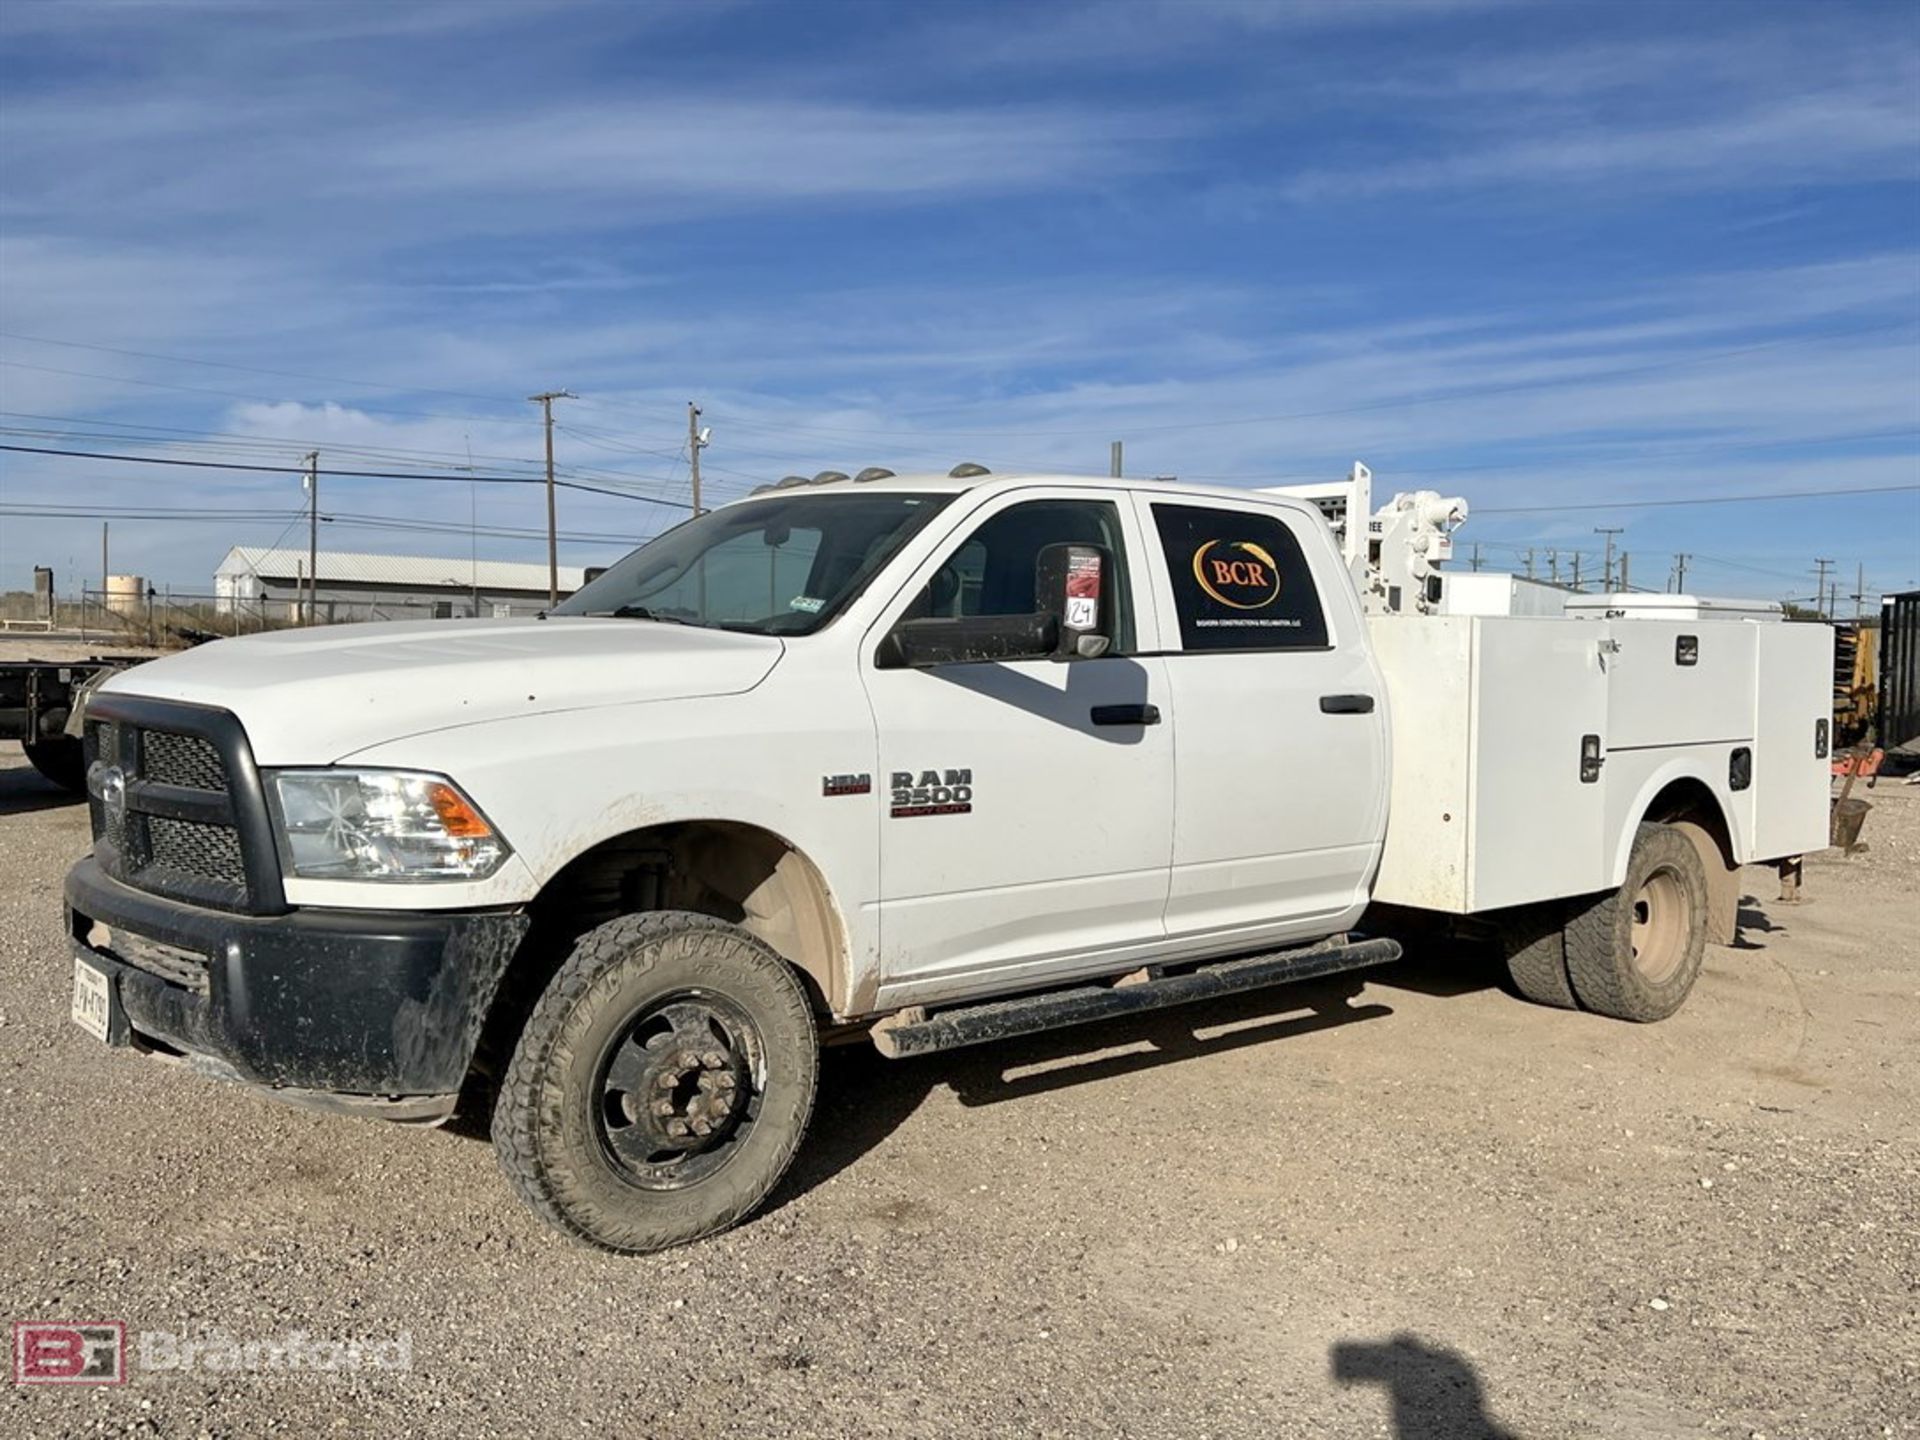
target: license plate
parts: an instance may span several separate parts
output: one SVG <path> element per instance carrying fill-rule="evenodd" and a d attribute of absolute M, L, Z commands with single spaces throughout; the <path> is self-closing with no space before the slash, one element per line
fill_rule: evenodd
<path fill-rule="evenodd" d="M 76 956 L 74 963 L 74 983 L 71 1010 L 72 1020 L 102 1042 L 108 1042 L 112 1010 L 112 988 L 109 976 Z"/>

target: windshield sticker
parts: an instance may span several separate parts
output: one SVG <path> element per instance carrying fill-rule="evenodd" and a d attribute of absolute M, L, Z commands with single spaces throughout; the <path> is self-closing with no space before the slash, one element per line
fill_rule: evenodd
<path fill-rule="evenodd" d="M 795 611 L 807 613 L 818 613 L 823 607 L 825 602 L 823 598 L 800 595 L 790 600 L 789 608 Z"/>

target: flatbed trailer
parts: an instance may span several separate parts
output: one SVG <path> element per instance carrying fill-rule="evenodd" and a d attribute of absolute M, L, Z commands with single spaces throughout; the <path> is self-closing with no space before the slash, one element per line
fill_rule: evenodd
<path fill-rule="evenodd" d="M 91 690 L 114 673 L 141 662 L 142 656 L 96 656 L 81 660 L 42 661 L 33 659 L 0 662 L 0 739 L 19 740 L 32 766 L 47 779 L 74 793 L 85 794 L 85 758 L 77 714 Z"/>

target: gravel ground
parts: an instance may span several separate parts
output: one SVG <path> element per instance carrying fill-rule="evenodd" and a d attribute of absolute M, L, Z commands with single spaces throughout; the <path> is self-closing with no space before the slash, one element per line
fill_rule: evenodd
<path fill-rule="evenodd" d="M 1745 945 L 1709 951 L 1706 974 L 1681 1016 L 1645 1028 L 1530 1007 L 1495 988 L 1483 966 L 1439 947 L 1387 971 L 955 1056 L 890 1065 L 862 1047 L 831 1055 L 814 1139 L 771 1210 L 730 1235 L 662 1257 L 618 1260 L 572 1247 L 515 1207 L 480 1140 L 309 1115 L 96 1044 L 66 1020 L 70 967 L 60 939 L 59 877 L 86 846 L 84 811 L 41 784 L 10 747 L 0 761 L 0 1177 L 0 1286 L 10 1318 L 122 1320 L 138 1335 L 411 1339 L 406 1372 L 232 1374 L 139 1367 L 122 1389 L 12 1388 L 0 1428 L 12 1434 L 361 1435 L 1400 1437 L 1908 1436 L 1920 1433 L 1920 787 L 1879 786 L 1865 856 L 1810 861 L 1807 905 L 1782 907 L 1770 872 L 1748 871 Z"/>

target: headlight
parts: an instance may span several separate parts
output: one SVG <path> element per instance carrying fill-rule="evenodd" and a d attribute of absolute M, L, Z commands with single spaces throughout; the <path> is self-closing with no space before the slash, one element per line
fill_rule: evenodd
<path fill-rule="evenodd" d="M 494 873 L 510 851 L 480 811 L 449 780 L 430 774 L 390 770 L 280 770 L 269 777 L 288 873 L 299 878 L 366 880 L 477 879 Z"/>

